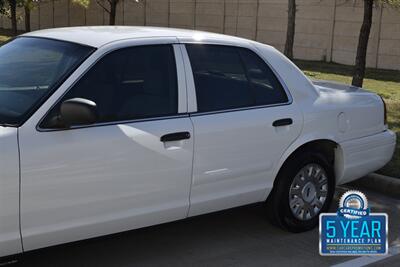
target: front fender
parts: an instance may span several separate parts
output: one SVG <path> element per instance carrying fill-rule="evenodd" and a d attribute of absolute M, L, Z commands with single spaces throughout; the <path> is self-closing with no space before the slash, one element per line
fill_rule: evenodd
<path fill-rule="evenodd" d="M 19 176 L 19 156 L 18 147 L 17 128 L 4 127 L 0 127 L 0 209 L 0 257 L 21 253 L 22 249 L 21 239 L 19 227 L 19 187 L 20 183 Z"/>

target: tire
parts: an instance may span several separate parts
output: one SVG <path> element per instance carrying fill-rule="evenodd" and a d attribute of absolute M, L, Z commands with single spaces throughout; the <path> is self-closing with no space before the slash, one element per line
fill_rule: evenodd
<path fill-rule="evenodd" d="M 269 216 L 273 223 L 288 231 L 297 233 L 307 231 L 314 228 L 318 225 L 320 213 L 328 211 L 331 203 L 335 188 L 334 173 L 332 166 L 321 153 L 310 151 L 302 151 L 292 156 L 282 167 L 277 177 L 272 191 L 267 200 L 267 206 L 269 210 Z M 323 171 L 317 171 L 319 167 Z"/>

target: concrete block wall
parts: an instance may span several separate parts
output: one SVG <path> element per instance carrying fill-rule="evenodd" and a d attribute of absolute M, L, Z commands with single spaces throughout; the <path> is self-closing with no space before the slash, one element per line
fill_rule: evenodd
<path fill-rule="evenodd" d="M 117 9 L 116 23 L 120 25 L 146 25 L 195 29 L 234 35 L 252 39 L 272 45 L 282 51 L 285 45 L 287 21 L 287 0 L 141 0 L 137 2 L 133 0 L 120 0 Z M 297 0 L 296 33 L 295 37 L 294 56 L 299 59 L 331 61 L 344 64 L 354 64 L 358 41 L 358 37 L 363 17 L 363 7 L 362 0 Z M 373 23 L 367 55 L 367 66 L 372 67 L 400 70 L 400 11 L 385 7 L 374 7 Z M 109 20 L 108 15 L 99 5 L 96 0 L 91 0 L 89 7 L 85 9 L 70 0 L 45 0 L 37 4 L 31 15 L 31 26 L 32 30 L 56 27 L 91 25 L 107 25 Z M 0 27 L 10 28 L 10 22 L 8 18 L 0 17 Z M 17 10 L 21 19 L 18 24 L 19 29 L 24 30 L 23 10 Z M 106 6 L 107 0 L 100 0 Z"/>
<path fill-rule="evenodd" d="M 359 33 L 363 18 L 363 6 L 361 1 L 354 2 L 356 3 L 350 2 L 342 3 L 336 7 L 336 12 L 334 32 L 333 49 L 332 56 L 333 60 L 340 63 L 352 65 L 355 61 L 355 54 L 357 49 Z M 373 14 L 373 21 L 367 53 L 367 66 L 372 67 L 377 67 L 377 63 L 376 61 L 380 27 L 381 15 L 382 10 L 379 8 L 375 8 Z M 400 12 L 399 17 L 400 19 Z"/>
<path fill-rule="evenodd" d="M 378 50 L 377 65 L 379 68 L 392 69 L 399 69 L 400 63 L 400 22 L 399 24 L 400 16 L 399 11 L 391 9 L 383 9 L 381 20 L 380 34 Z"/>

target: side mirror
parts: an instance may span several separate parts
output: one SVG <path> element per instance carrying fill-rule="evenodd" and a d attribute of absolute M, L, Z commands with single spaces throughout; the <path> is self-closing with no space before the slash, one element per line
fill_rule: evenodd
<path fill-rule="evenodd" d="M 74 98 L 65 101 L 61 104 L 60 109 L 60 119 L 63 124 L 68 127 L 79 125 L 83 125 L 92 124 L 96 122 L 98 118 L 97 107 L 96 103 L 90 100 L 82 98 Z"/>

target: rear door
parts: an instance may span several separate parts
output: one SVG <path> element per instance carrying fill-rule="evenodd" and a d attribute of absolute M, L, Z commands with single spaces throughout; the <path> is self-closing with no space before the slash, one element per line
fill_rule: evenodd
<path fill-rule="evenodd" d="M 274 179 L 273 174 L 278 161 L 285 150 L 297 137 L 301 131 L 302 121 L 302 114 L 292 101 L 290 95 L 276 74 L 261 57 L 249 49 L 219 45 L 195 44 L 187 44 L 184 54 L 189 62 L 188 67 L 189 81 L 193 80 L 197 110 L 191 114 L 195 134 L 193 176 L 193 183 L 191 193 L 190 216 L 264 200 L 267 194 L 272 187 Z"/>
<path fill-rule="evenodd" d="M 144 40 L 128 43 L 112 52 L 104 51 L 99 60 L 95 55 L 90 59 L 93 65 L 84 75 L 76 81 L 68 80 L 45 105 L 33 118 L 21 127 L 19 139 L 21 150 L 21 227 L 24 249 L 29 250 L 42 247 L 136 228 L 178 219 L 185 218 L 188 212 L 193 153 L 192 124 L 186 113 L 186 95 L 181 54 L 169 40 L 152 39 L 153 45 L 138 44 L 149 42 Z M 60 102 L 74 98 L 83 98 L 96 102 L 99 115 L 98 121 L 92 125 L 76 126 L 66 130 L 53 122 L 58 115 Z M 61 98 L 53 100 L 58 94 Z"/>

